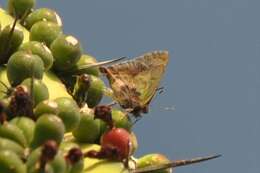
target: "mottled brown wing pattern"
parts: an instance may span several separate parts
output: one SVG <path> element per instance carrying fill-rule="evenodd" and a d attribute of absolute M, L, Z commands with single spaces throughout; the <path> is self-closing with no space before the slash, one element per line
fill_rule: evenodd
<path fill-rule="evenodd" d="M 119 103 L 123 108 L 129 108 L 133 109 L 137 108 L 144 108 L 150 101 L 154 95 L 159 85 L 162 76 L 165 70 L 166 66 L 168 62 L 168 51 L 153 51 L 155 52 L 147 53 L 132 60 L 117 64 L 112 65 L 108 67 L 103 68 L 108 79 L 114 94 L 114 97 Z"/>

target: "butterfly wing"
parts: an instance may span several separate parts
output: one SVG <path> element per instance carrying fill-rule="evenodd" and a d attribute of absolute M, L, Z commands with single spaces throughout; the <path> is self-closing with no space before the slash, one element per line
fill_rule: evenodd
<path fill-rule="evenodd" d="M 102 70 L 106 75 L 109 81 L 111 87 L 113 91 L 114 97 L 119 103 L 123 108 L 130 108 L 135 109 L 133 108 L 139 107 L 144 108 L 150 101 L 154 95 L 158 87 L 163 74 L 167 65 L 169 56 L 167 51 L 153 51 L 155 52 L 147 53 L 132 60 L 117 64 L 112 65 L 108 67 L 106 67 Z"/>

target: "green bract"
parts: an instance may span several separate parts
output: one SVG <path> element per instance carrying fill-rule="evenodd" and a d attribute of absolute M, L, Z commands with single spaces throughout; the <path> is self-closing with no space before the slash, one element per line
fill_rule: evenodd
<path fill-rule="evenodd" d="M 163 164 L 171 162 L 170 161 L 167 157 L 161 154 L 155 153 L 153 154 L 148 154 L 144 156 L 143 156 L 137 160 L 137 168 L 143 168 L 147 166 L 158 165 Z M 165 169 L 167 170 L 153 171 L 150 173 L 171 173 L 171 169 Z"/>

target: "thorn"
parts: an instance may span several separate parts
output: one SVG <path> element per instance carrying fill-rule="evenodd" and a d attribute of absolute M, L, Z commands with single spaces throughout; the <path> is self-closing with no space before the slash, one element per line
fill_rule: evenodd
<path fill-rule="evenodd" d="M 178 160 L 174 161 L 164 164 L 149 166 L 146 167 L 133 170 L 129 171 L 132 173 L 147 173 L 153 171 L 157 171 L 166 169 L 176 167 L 188 165 L 197 163 L 214 159 L 221 157 L 223 155 L 212 155 L 214 156 L 204 157 L 200 157 L 188 160 Z"/>

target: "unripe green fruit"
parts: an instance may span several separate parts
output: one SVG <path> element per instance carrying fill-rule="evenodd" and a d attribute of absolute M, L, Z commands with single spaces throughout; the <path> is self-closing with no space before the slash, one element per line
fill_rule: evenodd
<path fill-rule="evenodd" d="M 48 47 L 49 47 L 54 40 L 61 34 L 62 34 L 62 30 L 60 26 L 52 22 L 45 21 L 41 21 L 36 23 L 31 27 L 30 32 L 30 40 L 33 41 L 37 41 L 45 43 Z"/>
<path fill-rule="evenodd" d="M 34 7 L 35 3 L 35 0 L 8 0 L 8 10 L 9 14 L 10 14 L 19 18 L 23 17 L 30 12 L 30 10 Z"/>
<path fill-rule="evenodd" d="M 36 79 L 33 80 L 33 86 L 32 86 L 31 85 L 32 79 L 30 78 L 28 78 L 24 80 L 21 84 L 26 86 L 27 87 L 31 94 L 32 93 L 33 95 L 34 105 L 36 105 L 42 101 L 47 100 L 49 97 L 49 92 L 47 87 L 43 82 L 42 80 Z M 30 88 L 33 87 L 33 92 L 30 91 L 32 89 Z"/>
<path fill-rule="evenodd" d="M 14 141 L 7 138 L 4 138 L 0 137 L 0 150 L 8 150 L 12 151 L 18 155 L 18 156 L 23 157 L 24 153 L 24 149 L 21 145 Z"/>
<path fill-rule="evenodd" d="M 55 157 L 53 161 L 50 162 L 50 165 L 54 171 L 54 173 L 65 173 L 66 171 L 66 166 L 67 168 L 66 164 L 67 164 L 65 159 L 62 153 L 60 152 L 58 152 Z"/>
<path fill-rule="evenodd" d="M 39 168 L 39 164 L 40 158 L 42 151 L 42 147 L 39 147 L 37 148 L 31 152 L 28 158 L 27 159 L 26 165 L 27 169 L 27 173 L 43 173 L 41 172 L 40 172 Z M 45 167 L 45 169 L 46 173 L 55 173 L 53 169 L 50 165 L 51 164 L 47 164 Z"/>
<path fill-rule="evenodd" d="M 0 153 L 0 169 L 1 173 L 26 173 L 26 167 L 22 160 L 19 157 L 19 156 L 12 151 L 8 150 L 1 150 Z"/>
<path fill-rule="evenodd" d="M 23 31 L 17 25 L 15 28 L 11 37 L 10 38 L 10 34 L 12 27 L 11 25 L 7 25 L 2 31 L 0 35 L 0 55 L 1 59 L 0 62 L 2 63 L 6 63 L 7 59 L 2 59 L 10 57 L 10 55 L 14 53 L 22 43 L 24 38 Z"/>
<path fill-rule="evenodd" d="M 114 123 L 115 127 L 119 128 L 123 128 L 129 131 L 131 130 L 132 124 L 128 117 L 127 113 L 123 112 L 120 110 L 116 109 L 112 109 L 112 119 Z M 109 129 L 108 124 L 103 121 L 101 121 L 100 126 L 101 135 Z"/>
<path fill-rule="evenodd" d="M 124 112 L 120 110 L 116 109 L 112 109 L 112 116 L 113 122 L 114 122 L 116 127 L 119 128 L 123 128 L 129 131 L 131 130 L 132 124 L 132 123 L 128 117 L 127 113 Z"/>
<path fill-rule="evenodd" d="M 0 125 L 0 137 L 6 138 L 12 140 L 16 142 L 22 146 L 24 147 L 27 146 L 27 143 L 25 135 L 24 135 L 22 130 L 15 125 L 14 125 L 10 123 L 6 122 L 6 123 Z"/>
<path fill-rule="evenodd" d="M 65 129 L 64 125 L 62 121 L 58 116 L 51 114 L 43 114 L 38 119 L 36 123 L 33 140 L 32 141 L 32 147 L 35 148 L 41 145 L 45 142 L 49 140 L 53 140 L 60 144 L 62 140 L 64 135 Z"/>
<path fill-rule="evenodd" d="M 21 129 L 26 139 L 28 144 L 31 143 L 33 137 L 35 126 L 35 122 L 31 119 L 27 117 L 16 117 L 14 118 L 9 122 L 14 125 L 15 125 L 20 129 Z"/>
<path fill-rule="evenodd" d="M 59 151 L 56 155 L 54 159 L 46 164 L 46 173 L 49 173 L 49 171 L 55 173 L 66 173 L 66 164 L 67 164 L 64 157 L 62 152 Z M 30 155 L 27 162 L 27 167 L 28 173 L 37 173 L 37 166 L 40 166 L 36 163 L 39 163 L 42 152 L 42 147 L 38 147 L 40 148 L 35 149 Z M 39 173 L 41 173 L 40 171 Z"/>
<path fill-rule="evenodd" d="M 100 135 L 100 120 L 98 119 L 94 119 L 94 117 L 93 113 L 85 112 L 81 112 L 81 117 L 79 125 L 78 124 L 77 128 L 72 131 L 73 135 L 77 141 L 85 143 L 95 143 L 98 139 Z"/>
<path fill-rule="evenodd" d="M 89 55 L 85 54 L 81 56 L 79 60 L 71 69 L 72 72 L 73 70 L 73 74 L 79 75 L 84 74 L 88 74 L 96 76 L 99 76 L 100 74 L 98 67 L 86 68 L 82 68 L 82 67 L 90 65 L 97 63 L 97 60 L 93 57 Z"/>
<path fill-rule="evenodd" d="M 105 86 L 104 82 L 99 78 L 95 76 L 91 75 L 90 74 L 91 80 L 90 86 L 88 90 L 87 99 L 86 101 L 88 105 L 88 107 L 92 108 L 99 104 L 103 96 L 103 93 Z"/>
<path fill-rule="evenodd" d="M 68 35 L 61 35 L 55 39 L 51 45 L 50 48 L 53 54 L 54 60 L 55 58 L 54 64 L 54 68 L 57 70 L 61 71 L 66 70 L 70 68 L 75 64 L 76 64 L 79 59 L 80 59 L 81 53 L 81 46 L 79 42 L 75 37 Z"/>
<path fill-rule="evenodd" d="M 38 104 L 37 105 L 34 110 L 34 114 L 36 117 L 37 118 L 41 116 L 42 114 L 46 114 L 46 113 L 50 114 L 54 114 L 57 115 L 59 111 L 58 109 L 58 105 L 55 101 L 49 100 L 45 100 L 43 101 Z"/>
<path fill-rule="evenodd" d="M 142 157 L 137 160 L 137 168 L 143 168 L 149 166 L 154 166 L 162 164 L 169 163 L 170 161 L 167 157 L 161 154 L 153 153 L 155 154 L 148 154 Z M 171 173 L 171 169 L 167 169 L 165 170 L 151 171 L 151 173 Z"/>
<path fill-rule="evenodd" d="M 15 86 L 21 83 L 24 79 L 29 78 L 33 76 L 37 79 L 42 79 L 44 71 L 44 66 L 43 62 L 39 56 L 27 53 L 27 52 L 22 51 L 18 51 L 11 56 L 7 64 L 7 76 L 9 81 L 12 86 Z"/>
<path fill-rule="evenodd" d="M 65 97 L 61 97 L 54 100 L 58 105 L 58 109 L 59 111 L 58 115 L 62 120 L 65 126 L 66 132 L 72 131 L 72 130 L 78 126 L 80 119 L 80 114 L 79 109 L 76 103 L 73 99 Z"/>
<path fill-rule="evenodd" d="M 36 9 L 36 10 L 29 14 L 25 21 L 25 25 L 27 29 L 30 29 L 36 22 L 43 21 L 47 21 L 55 23 L 60 26 L 62 26 L 62 21 L 58 14 L 53 10 L 52 9 L 44 8 L 39 8 L 41 9 Z"/>
<path fill-rule="evenodd" d="M 69 173 L 84 173 L 82 172 L 84 169 L 84 161 L 82 158 L 81 160 L 74 164 L 75 165 L 70 166 L 70 170 Z"/>
<path fill-rule="evenodd" d="M 20 46 L 19 50 L 27 51 L 27 52 L 38 55 L 42 60 L 44 64 L 45 70 L 49 70 L 51 67 L 53 63 L 53 58 L 52 54 L 50 50 L 45 44 L 35 41 L 30 41 L 25 43 Z"/>

